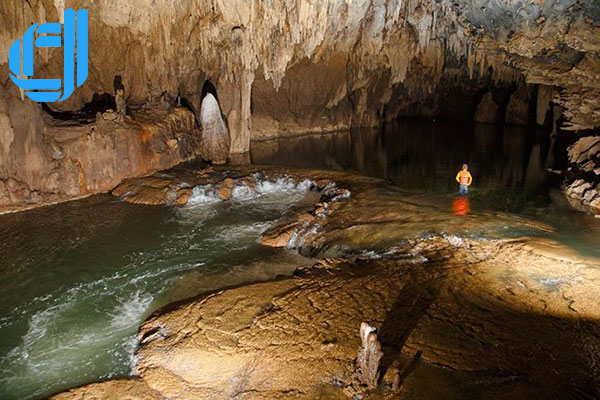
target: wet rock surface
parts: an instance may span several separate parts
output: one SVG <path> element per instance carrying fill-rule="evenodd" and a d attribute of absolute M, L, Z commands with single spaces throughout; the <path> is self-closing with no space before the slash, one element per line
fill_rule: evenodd
<path fill-rule="evenodd" d="M 202 398 L 347 398 L 356 370 L 357 350 L 361 343 L 359 329 L 363 321 L 376 328 L 383 354 L 376 392 L 356 384 L 351 392 L 371 398 L 492 398 L 496 399 L 561 397 L 566 398 L 596 397 L 600 395 L 598 351 L 600 332 L 600 306 L 596 294 L 600 276 L 600 260 L 583 256 L 552 240 L 537 238 L 470 240 L 454 236 L 461 228 L 454 218 L 396 188 L 385 186 L 381 180 L 339 173 L 268 168 L 268 174 L 285 173 L 298 179 L 309 177 L 322 189 L 321 204 L 297 217 L 298 228 L 286 246 L 318 258 L 311 268 L 298 269 L 293 276 L 224 290 L 172 305 L 152 315 L 140 329 L 136 386 L 141 381 L 163 398 L 193 399 Z M 551 228 L 525 219 L 473 215 L 472 226 L 492 232 L 498 225 L 515 224 L 543 233 Z M 236 183 L 252 174 L 257 166 L 227 170 L 216 168 L 204 178 L 223 183 L 223 172 Z M 71 390 L 71 395 L 85 395 L 114 384 L 112 381 Z M 197 175 L 193 169 L 176 173 L 183 181 Z M 334 181 L 336 192 L 327 193 Z M 352 189 L 349 198 L 342 188 Z"/>
<path fill-rule="evenodd" d="M 390 369 L 405 372 L 395 394 L 391 392 L 393 382 L 384 377 L 380 391 L 374 398 L 398 396 L 417 398 L 440 395 L 463 398 L 484 394 L 488 398 L 597 397 L 599 388 L 597 379 L 598 309 L 595 293 L 600 275 L 598 261 L 574 256 L 556 243 L 538 240 L 526 240 L 454 243 L 446 238 L 436 238 L 412 242 L 379 259 L 359 258 L 355 260 L 323 259 L 312 269 L 284 279 L 226 290 L 192 301 L 151 317 L 139 332 L 140 345 L 137 371 L 145 383 L 165 398 L 285 398 L 291 396 L 314 398 L 325 393 L 335 398 L 344 398 L 342 387 L 350 382 L 360 341 L 358 330 L 363 320 L 377 327 L 383 347 L 382 375 Z M 73 392 L 86 393 L 90 387 L 83 387 Z"/>
<path fill-rule="evenodd" d="M 81 389 L 76 389 L 59 394 L 51 397 L 52 400 L 144 400 L 160 400 L 165 398 L 161 394 L 155 391 L 145 384 L 144 380 L 136 379 L 114 380 L 102 383 L 92 384 L 88 385 Z"/>

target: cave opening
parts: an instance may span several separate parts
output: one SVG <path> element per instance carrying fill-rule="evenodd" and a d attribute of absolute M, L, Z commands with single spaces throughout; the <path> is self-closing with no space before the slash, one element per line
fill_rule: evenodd
<path fill-rule="evenodd" d="M 202 100 L 209 93 L 213 95 L 217 101 L 218 102 L 219 100 L 216 87 L 215 86 L 210 79 L 207 79 L 204 83 L 202 87 L 200 98 Z"/>

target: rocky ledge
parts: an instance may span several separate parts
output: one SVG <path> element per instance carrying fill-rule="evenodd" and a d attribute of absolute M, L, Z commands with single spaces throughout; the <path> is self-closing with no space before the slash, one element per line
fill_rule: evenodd
<path fill-rule="evenodd" d="M 565 194 L 571 205 L 578 210 L 591 213 L 600 216 L 600 136 L 590 136 L 581 138 L 568 149 L 569 158 L 571 165 L 567 173 L 567 181 L 565 187 Z"/>

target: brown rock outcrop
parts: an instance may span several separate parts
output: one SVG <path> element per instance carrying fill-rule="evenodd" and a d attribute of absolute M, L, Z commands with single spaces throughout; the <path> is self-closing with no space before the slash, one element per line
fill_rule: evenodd
<path fill-rule="evenodd" d="M 185 205 L 192 195 L 192 189 L 184 182 L 175 181 L 167 178 L 152 177 L 135 178 L 126 180 L 117 186 L 112 192 L 113 195 L 121 197 L 134 204 L 157 205 Z"/>
<path fill-rule="evenodd" d="M 579 169 L 584 172 L 593 172 L 600 176 L 600 172 L 596 172 L 599 167 L 600 169 L 600 136 L 591 136 L 587 137 L 584 137 L 580 139 L 568 149 L 569 160 Z"/>
<path fill-rule="evenodd" d="M 121 122 L 106 119 L 100 113 L 94 122 L 76 125 L 55 120 L 47 116 L 32 120 L 16 105 L 7 111 L 13 119 L 20 115 L 26 123 L 10 123 L 11 119 L 1 118 L 0 136 L 7 132 L 13 132 L 10 143 L 0 151 L 4 151 L 0 171 L 0 211 L 15 210 L 109 191 L 127 177 L 146 175 L 175 165 L 196 155 L 198 149 L 199 137 L 193 114 L 185 108 L 141 110 Z M 32 105 L 30 112 L 35 112 L 37 106 Z"/>
<path fill-rule="evenodd" d="M 323 217 L 331 213 L 337 208 L 335 203 L 341 200 L 349 198 L 351 193 L 348 189 L 336 187 L 333 182 L 327 179 L 318 179 L 316 185 L 319 191 L 331 186 L 321 194 L 320 200 L 309 213 L 303 213 L 299 215 L 295 221 L 285 223 L 276 225 L 270 228 L 261 235 L 261 242 L 264 246 L 271 247 L 287 247 L 294 234 L 298 233 L 300 229 L 308 227 L 315 223 L 317 217 Z"/>
<path fill-rule="evenodd" d="M 296 221 L 284 224 L 273 227 L 263 233 L 261 237 L 261 241 L 262 245 L 269 247 L 286 247 L 295 232 L 300 225 L 300 221 Z"/>
<path fill-rule="evenodd" d="M 568 149 L 568 154 L 571 165 L 569 171 L 567 171 L 567 180 L 565 189 L 565 193 L 570 204 L 578 210 L 595 214 L 600 215 L 600 136 L 591 136 L 581 138 Z"/>

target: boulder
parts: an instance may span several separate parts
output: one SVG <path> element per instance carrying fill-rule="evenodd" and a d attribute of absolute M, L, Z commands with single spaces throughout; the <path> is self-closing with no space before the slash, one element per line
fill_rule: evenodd
<path fill-rule="evenodd" d="M 569 196 L 578 198 L 582 198 L 585 192 L 592 187 L 591 183 L 587 182 L 582 179 L 575 180 L 572 184 L 567 187 L 566 192 Z"/>
<path fill-rule="evenodd" d="M 229 200 L 232 196 L 232 192 L 234 185 L 234 181 L 230 178 L 226 178 L 218 185 L 217 194 L 218 197 L 222 200 Z"/>
<path fill-rule="evenodd" d="M 569 161 L 583 171 L 587 172 L 591 172 L 600 167 L 600 136 L 582 137 L 568 149 Z"/>
<path fill-rule="evenodd" d="M 177 196 L 176 204 L 179 205 L 183 206 L 184 205 L 188 202 L 192 195 L 192 189 L 190 188 L 179 189 Z"/>
<path fill-rule="evenodd" d="M 219 187 L 217 191 L 217 195 L 220 199 L 225 201 L 230 199 L 232 195 L 232 189 L 227 187 L 222 186 L 220 187 Z"/>

